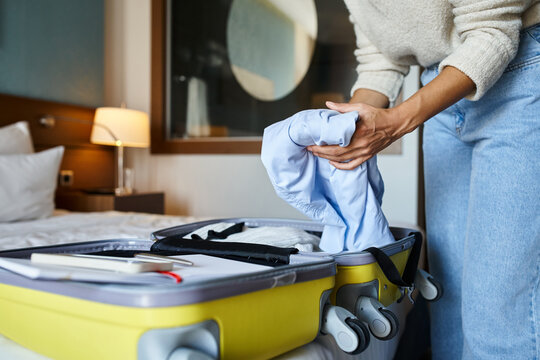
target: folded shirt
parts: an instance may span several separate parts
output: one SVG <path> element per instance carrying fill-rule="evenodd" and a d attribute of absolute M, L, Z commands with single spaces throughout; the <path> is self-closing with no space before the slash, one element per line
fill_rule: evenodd
<path fill-rule="evenodd" d="M 242 223 L 238 224 L 227 222 L 219 222 L 202 227 L 184 236 L 183 239 L 210 239 L 216 241 L 225 241 L 241 243 L 251 243 L 269 245 L 280 247 L 294 247 L 301 251 L 309 252 L 320 251 L 319 246 L 320 238 L 301 229 L 285 226 L 280 227 L 270 226 L 262 226 L 253 228 L 247 227 Z M 229 231 L 235 227 L 237 230 Z M 215 234 L 220 236 L 211 236 Z"/>
<path fill-rule="evenodd" d="M 372 158 L 353 170 L 339 170 L 329 164 L 328 160 L 314 156 L 305 148 L 310 145 L 332 145 L 347 146 L 356 128 L 357 112 L 341 114 L 330 110 L 321 109 L 301 111 L 287 119 L 267 127 L 264 132 L 261 158 L 277 194 L 290 204 L 311 218 L 320 222 L 325 226 L 319 247 L 324 251 L 331 253 L 346 251 L 359 251 L 371 246 L 381 247 L 394 241 L 381 208 L 384 185 L 377 167 L 376 157 Z"/>

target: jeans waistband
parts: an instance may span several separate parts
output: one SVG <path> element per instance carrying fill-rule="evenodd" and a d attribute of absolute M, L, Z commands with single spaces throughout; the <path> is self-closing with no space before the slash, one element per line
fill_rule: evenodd
<path fill-rule="evenodd" d="M 540 27 L 540 23 L 536 23 L 538 24 L 534 24 L 525 28 L 521 29 L 520 33 L 523 33 L 536 28 L 539 27 Z"/>
<path fill-rule="evenodd" d="M 425 70 L 430 71 L 437 71 L 439 66 L 439 62 L 436 63 L 429 66 L 425 67 Z"/>

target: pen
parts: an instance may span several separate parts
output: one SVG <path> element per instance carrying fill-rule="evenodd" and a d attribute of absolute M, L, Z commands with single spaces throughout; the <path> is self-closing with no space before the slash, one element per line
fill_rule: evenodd
<path fill-rule="evenodd" d="M 188 266 L 194 266 L 193 262 L 183 259 L 175 258 L 164 256 L 157 255 L 149 253 L 139 253 L 135 254 L 136 259 L 137 258 L 155 260 L 160 260 Z"/>

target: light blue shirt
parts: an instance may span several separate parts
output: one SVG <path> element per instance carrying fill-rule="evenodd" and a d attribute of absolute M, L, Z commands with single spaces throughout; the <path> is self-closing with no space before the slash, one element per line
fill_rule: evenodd
<path fill-rule="evenodd" d="M 372 158 L 353 170 L 339 170 L 329 164 L 328 160 L 314 156 L 305 148 L 310 145 L 334 145 L 347 146 L 355 130 L 358 117 L 357 111 L 341 114 L 335 111 L 321 109 L 303 111 L 268 127 L 264 131 L 261 158 L 277 194 L 290 204 L 311 218 L 325 225 L 320 245 L 321 250 L 331 253 L 362 250 L 371 246 L 379 247 L 394 241 L 381 208 L 384 185 L 377 167 L 376 157 Z"/>

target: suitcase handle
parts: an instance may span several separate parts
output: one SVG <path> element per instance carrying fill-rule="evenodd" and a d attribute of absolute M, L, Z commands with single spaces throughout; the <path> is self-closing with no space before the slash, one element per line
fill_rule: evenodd
<path fill-rule="evenodd" d="M 401 276 L 395 265 L 389 257 L 383 251 L 375 247 L 366 248 L 365 251 L 371 253 L 377 262 L 384 274 L 391 283 L 397 286 L 401 289 L 407 289 L 409 297 L 414 287 L 414 281 L 418 265 L 422 243 L 422 236 L 420 232 L 412 232 L 408 235 L 414 236 L 414 242 L 409 256 L 403 272 L 403 276 Z"/>

